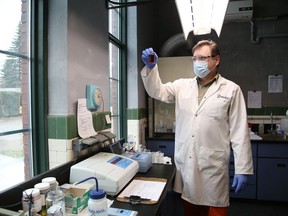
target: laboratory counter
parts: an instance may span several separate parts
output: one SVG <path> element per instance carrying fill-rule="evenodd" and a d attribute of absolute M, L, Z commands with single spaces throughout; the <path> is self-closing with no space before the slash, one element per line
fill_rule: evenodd
<path fill-rule="evenodd" d="M 112 207 L 124 209 L 128 209 L 132 210 L 137 211 L 139 216 L 152 216 L 161 215 L 161 208 L 165 205 L 165 201 L 167 193 L 172 190 L 174 177 L 176 172 L 175 165 L 171 165 L 153 164 L 149 170 L 145 173 L 138 173 L 137 172 L 136 177 L 152 177 L 163 178 L 167 179 L 167 182 L 158 202 L 155 204 L 139 204 L 133 205 L 129 203 L 124 202 L 120 202 L 116 200 L 114 200 L 113 204 L 110 206 Z M 107 198 L 111 199 L 111 197 Z M 116 198 L 112 198 L 113 199 L 117 198 L 115 197 Z"/>
<path fill-rule="evenodd" d="M 277 134 L 260 134 L 259 136 L 263 139 L 261 140 L 257 140 L 257 142 L 262 143 L 268 142 L 279 143 L 284 143 L 282 144 L 288 143 L 288 136 Z"/>
<path fill-rule="evenodd" d="M 17 212 L 17 211 L 22 210 L 22 192 L 29 188 L 33 188 L 35 184 L 39 183 L 43 178 L 52 176 L 56 178 L 60 186 L 61 185 L 69 182 L 70 171 L 70 167 L 75 164 L 85 159 L 89 156 L 92 156 L 93 154 L 88 155 L 88 156 L 76 159 L 75 161 L 71 161 L 37 176 L 28 181 L 24 182 L 20 184 L 15 187 L 0 192 L 0 207 L 9 210 Z M 176 170 L 174 163 L 172 165 L 156 164 L 152 164 L 149 170 L 145 173 L 137 173 L 135 177 L 145 177 L 164 178 L 168 180 L 161 195 L 158 202 L 155 204 L 141 204 L 133 205 L 129 203 L 123 202 L 116 201 L 116 197 L 107 197 L 114 200 L 112 207 L 126 209 L 134 210 L 139 212 L 138 216 L 154 216 L 161 215 L 161 209 L 165 202 L 167 193 L 168 193 L 172 190 L 172 186 Z"/>

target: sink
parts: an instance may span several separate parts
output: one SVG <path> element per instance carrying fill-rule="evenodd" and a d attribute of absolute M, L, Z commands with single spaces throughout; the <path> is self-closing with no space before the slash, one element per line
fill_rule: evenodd
<path fill-rule="evenodd" d="M 263 138 L 263 140 L 276 141 L 280 141 L 285 140 L 287 139 L 283 136 L 285 135 L 275 134 L 260 134 L 259 136 Z"/>

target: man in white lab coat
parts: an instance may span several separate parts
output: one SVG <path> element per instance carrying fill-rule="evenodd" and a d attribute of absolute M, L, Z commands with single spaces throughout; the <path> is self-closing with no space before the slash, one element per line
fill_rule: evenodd
<path fill-rule="evenodd" d="M 194 216 L 226 216 L 229 203 L 229 176 L 228 169 L 231 146 L 233 150 L 235 161 L 235 173 L 232 186 L 237 193 L 244 189 L 247 182 L 248 175 L 253 174 L 253 166 L 250 140 L 249 136 L 245 101 L 240 87 L 234 83 L 222 77 L 218 72 L 218 67 L 220 63 L 220 52 L 217 44 L 212 41 L 204 40 L 198 42 L 192 49 L 193 56 L 192 57 L 194 73 L 196 77 L 188 79 L 180 79 L 163 84 L 159 76 L 157 64 L 158 57 L 152 48 L 145 49 L 142 53 L 142 59 L 145 65 L 141 73 L 144 85 L 148 95 L 156 99 L 169 103 L 175 103 L 176 124 L 175 135 L 175 153 L 174 157 L 177 170 L 175 181 L 174 190 L 182 194 L 181 196 L 184 201 L 184 209 L 185 215 Z"/>

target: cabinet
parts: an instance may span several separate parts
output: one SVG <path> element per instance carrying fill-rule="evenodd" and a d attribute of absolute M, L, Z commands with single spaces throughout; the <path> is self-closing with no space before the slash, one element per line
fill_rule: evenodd
<path fill-rule="evenodd" d="M 262 200 L 284 201 L 288 201 L 288 167 L 288 145 L 282 143 L 276 144 L 278 143 L 261 143 L 258 147 L 258 168 L 257 195 L 257 199 Z"/>
<path fill-rule="evenodd" d="M 173 156 L 174 154 L 174 150 L 175 142 L 173 138 L 173 140 L 167 139 L 147 139 L 147 146 L 150 151 L 155 152 L 159 151 L 163 152 L 165 156 Z"/>
<path fill-rule="evenodd" d="M 273 201 L 288 201 L 288 141 L 269 141 L 263 140 L 261 141 L 252 141 L 252 154 L 253 158 L 254 174 L 248 177 L 248 184 L 245 190 L 237 194 L 235 193 L 233 188 L 231 187 L 230 191 L 230 198 L 239 198 L 260 200 Z M 166 156 L 174 156 L 174 139 L 148 138 L 147 143 L 148 148 L 152 151 L 159 151 L 163 152 Z M 230 165 L 229 163 L 230 186 L 232 185 L 233 180 L 235 172 L 233 152 L 231 150 Z"/>
<path fill-rule="evenodd" d="M 247 186 L 244 191 L 241 192 L 236 194 L 234 189 L 232 187 L 233 180 L 235 172 L 234 160 L 233 151 L 231 151 L 230 163 L 229 167 L 230 185 L 230 197 L 233 198 L 241 198 L 252 199 L 256 199 L 257 172 L 257 145 L 256 143 L 252 143 L 252 149 L 253 163 L 254 173 L 253 175 L 249 175 L 248 179 L 248 183 Z"/>

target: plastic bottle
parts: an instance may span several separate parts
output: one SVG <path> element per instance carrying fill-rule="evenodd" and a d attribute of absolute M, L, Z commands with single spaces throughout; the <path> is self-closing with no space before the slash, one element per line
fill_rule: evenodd
<path fill-rule="evenodd" d="M 104 190 L 100 189 L 96 190 L 91 190 L 90 193 L 90 197 L 88 201 L 88 215 L 91 216 L 108 216 L 108 207 L 107 203 L 106 194 Z"/>
<path fill-rule="evenodd" d="M 286 112 L 286 116 L 280 120 L 280 125 L 281 131 L 282 129 L 287 136 L 288 130 L 288 109 Z"/>
<path fill-rule="evenodd" d="M 264 125 L 265 124 L 261 123 L 259 125 L 258 131 L 259 129 L 258 133 L 260 134 L 264 134 Z"/>

